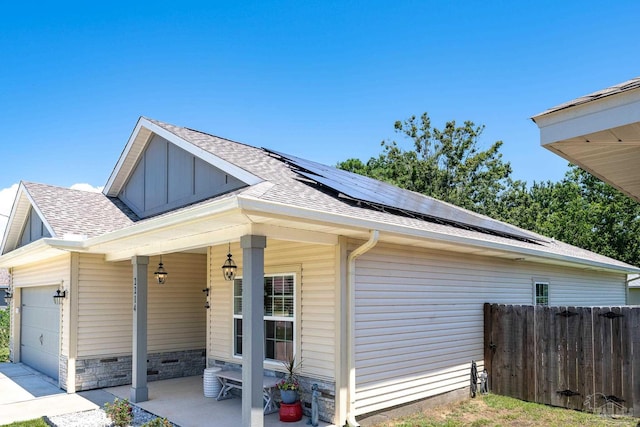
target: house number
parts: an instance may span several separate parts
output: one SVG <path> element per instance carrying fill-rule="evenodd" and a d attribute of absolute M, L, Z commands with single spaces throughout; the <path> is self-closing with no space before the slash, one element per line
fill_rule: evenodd
<path fill-rule="evenodd" d="M 134 278 L 133 285 L 133 311 L 135 312 L 137 308 L 137 280 L 138 279 Z"/>

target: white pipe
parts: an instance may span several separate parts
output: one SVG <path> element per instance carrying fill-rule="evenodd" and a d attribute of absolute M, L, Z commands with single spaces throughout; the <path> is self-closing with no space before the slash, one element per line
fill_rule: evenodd
<path fill-rule="evenodd" d="M 359 423 L 355 420 L 355 400 L 356 378 L 355 355 L 355 280 L 356 276 L 355 265 L 356 258 L 372 249 L 377 244 L 379 237 L 379 230 L 371 230 L 369 240 L 352 252 L 348 257 L 348 278 L 347 276 L 349 314 L 348 319 L 349 342 L 348 351 L 348 366 L 349 370 L 348 385 L 347 424 L 352 427 L 360 427 Z"/>

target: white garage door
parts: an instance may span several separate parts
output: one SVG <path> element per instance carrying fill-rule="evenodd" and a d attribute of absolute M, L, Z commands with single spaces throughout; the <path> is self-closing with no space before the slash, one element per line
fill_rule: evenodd
<path fill-rule="evenodd" d="M 22 288 L 21 360 L 22 362 L 54 379 L 58 380 L 59 354 L 59 306 L 53 302 L 53 296 L 58 286 L 45 286 L 47 287 Z"/>

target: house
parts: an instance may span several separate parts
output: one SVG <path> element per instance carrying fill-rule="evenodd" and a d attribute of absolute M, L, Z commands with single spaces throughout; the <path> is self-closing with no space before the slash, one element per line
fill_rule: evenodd
<path fill-rule="evenodd" d="M 282 373 L 281 361 L 293 356 L 301 360 L 302 400 L 308 402 L 311 385 L 319 384 L 321 418 L 337 425 L 357 425 L 359 417 L 395 406 L 437 396 L 460 398 L 468 393 L 470 362 L 483 360 L 483 303 L 574 305 L 624 305 L 627 275 L 640 269 L 394 186 L 283 153 L 255 147 L 143 117 L 137 123 L 101 194 L 21 182 L 2 242 L 0 266 L 10 269 L 12 295 L 11 357 L 50 375 L 69 392 L 130 383 L 133 402 L 148 400 L 147 381 L 197 374 L 209 366 L 242 369 L 242 425 L 262 426 L 262 376 Z M 236 264 L 235 278 L 222 274 L 222 265 Z"/>
<path fill-rule="evenodd" d="M 611 185 L 633 199 L 640 202 L 640 174 L 636 168 L 640 159 L 640 76 L 630 80 L 567 102 L 536 115 L 531 119 L 539 126 L 542 146 Z M 635 275 L 629 278 L 629 304 L 640 304 L 640 283 Z"/>
<path fill-rule="evenodd" d="M 0 269 L 0 309 L 3 309 L 7 307 L 7 302 L 4 297 L 9 287 L 9 275 L 7 269 Z"/>

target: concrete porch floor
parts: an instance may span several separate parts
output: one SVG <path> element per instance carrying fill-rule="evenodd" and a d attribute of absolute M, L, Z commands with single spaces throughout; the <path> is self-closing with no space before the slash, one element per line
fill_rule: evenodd
<path fill-rule="evenodd" d="M 159 417 L 166 418 L 182 427 L 238 427 L 241 422 L 241 398 L 235 398 L 219 401 L 214 398 L 204 397 L 203 380 L 202 376 L 188 377 L 149 382 L 149 400 L 135 404 Z M 280 422 L 278 412 L 264 416 L 264 427 L 297 427 L 308 426 L 309 417 L 304 416 L 300 422 Z M 109 387 L 103 390 L 123 399 L 129 398 L 130 386 Z M 331 425 L 320 421 L 319 426 L 326 427 L 331 427 Z"/>

